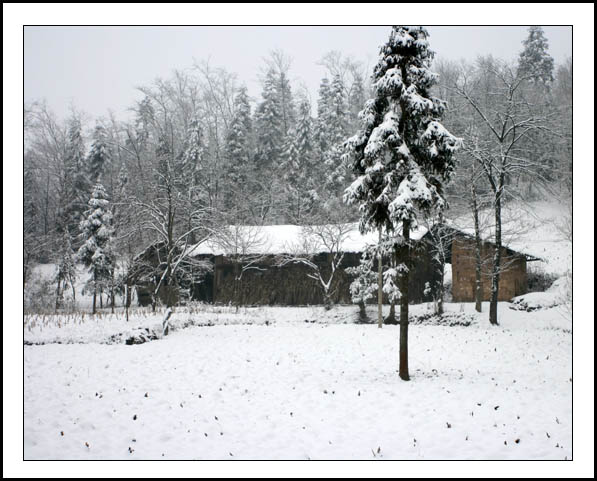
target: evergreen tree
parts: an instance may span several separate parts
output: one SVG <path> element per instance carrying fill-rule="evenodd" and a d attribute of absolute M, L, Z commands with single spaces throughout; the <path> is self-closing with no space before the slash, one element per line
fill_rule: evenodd
<path fill-rule="evenodd" d="M 252 157 L 251 148 L 252 128 L 251 109 L 246 87 L 241 87 L 235 98 L 235 111 L 227 132 L 226 137 L 225 151 L 228 177 L 228 181 L 231 185 L 232 193 L 235 188 L 245 185 L 252 169 Z"/>
<path fill-rule="evenodd" d="M 364 80 L 359 71 L 355 71 L 353 74 L 353 80 L 350 92 L 348 98 L 348 122 L 347 122 L 349 131 L 354 131 L 358 129 L 359 118 L 358 115 L 366 100 L 366 96 Z"/>
<path fill-rule="evenodd" d="M 345 139 L 347 131 L 347 119 L 348 115 L 347 108 L 347 102 L 344 85 L 340 76 L 341 75 L 335 75 L 330 88 L 329 111 L 329 122 L 328 126 L 329 132 L 329 138 L 333 146 L 339 146 Z"/>
<path fill-rule="evenodd" d="M 528 36 L 523 42 L 524 48 L 519 57 L 519 76 L 524 77 L 529 76 L 531 81 L 541 83 L 547 85 L 554 81 L 554 61 L 548 52 L 548 43 L 543 30 L 540 26 L 531 26 L 528 31 Z"/>
<path fill-rule="evenodd" d="M 286 208 L 287 220 L 298 225 L 304 223 L 305 217 L 310 214 L 317 196 L 316 189 L 318 180 L 314 170 L 313 142 L 312 137 L 312 122 L 310 104 L 306 98 L 299 103 L 299 114 L 296 128 L 288 134 L 284 155 L 284 161 L 282 165 L 282 176 L 285 182 L 284 188 L 286 196 Z"/>
<path fill-rule="evenodd" d="M 377 251 L 375 246 L 368 246 L 361 255 L 359 265 L 345 269 L 348 274 L 355 277 L 350 286 L 350 290 L 352 302 L 359 305 L 360 309 L 360 320 L 364 322 L 367 318 L 365 309 L 365 305 L 369 300 L 373 299 L 378 289 L 378 275 L 375 271 L 377 258 Z"/>
<path fill-rule="evenodd" d="M 324 153 L 323 160 L 327 175 L 325 182 L 325 188 L 327 192 L 333 195 L 338 195 L 342 190 L 346 180 L 347 175 L 346 168 L 341 159 L 342 155 L 342 144 L 346 137 L 347 133 L 347 120 L 348 116 L 344 85 L 339 75 L 335 75 L 331 85 L 328 105 L 327 118 L 325 125 L 327 131 L 326 136 L 328 143 L 327 149 Z"/>
<path fill-rule="evenodd" d="M 296 130 L 296 145 L 299 155 L 305 164 L 310 168 L 314 157 L 313 156 L 314 147 L 313 142 L 313 121 L 311 115 L 311 107 L 310 102 L 306 99 L 302 99 L 299 105 L 299 112 Z"/>
<path fill-rule="evenodd" d="M 70 122 L 68 133 L 68 138 L 64 163 L 64 177 L 60 195 L 60 208 L 58 229 L 61 231 L 68 229 L 73 239 L 78 235 L 78 227 L 87 205 L 91 189 L 91 185 L 88 179 L 85 158 L 85 146 L 81 131 L 82 129 L 81 124 L 78 118 L 73 117 Z"/>
<path fill-rule="evenodd" d="M 453 154 L 460 144 L 459 140 L 447 131 L 439 121 L 446 106 L 442 100 L 430 96 L 429 91 L 438 78 L 429 69 L 434 54 L 429 48 L 427 31 L 421 27 L 401 27 L 393 27 L 388 43 L 381 47 L 379 60 L 373 74 L 375 98 L 367 101 L 361 115 L 362 129 L 346 142 L 347 156 L 356 179 L 346 191 L 345 200 L 351 204 L 357 204 L 361 213 L 360 228 L 362 232 L 384 230 L 395 235 L 396 271 L 399 277 L 400 297 L 400 378 L 408 381 L 408 285 L 410 262 L 410 231 L 415 225 L 420 211 L 427 211 L 444 206 L 443 185 L 450 178 L 454 168 Z"/>
<path fill-rule="evenodd" d="M 72 290 L 72 305 L 75 306 L 76 298 L 75 286 L 76 276 L 76 272 L 75 253 L 72 247 L 72 243 L 69 233 L 67 229 L 63 234 L 62 242 L 60 246 L 60 251 L 55 278 L 56 286 L 56 302 L 55 309 L 57 310 L 62 306 L 63 298 L 63 294 L 66 288 L 70 287 Z"/>
<path fill-rule="evenodd" d="M 83 244 L 79 249 L 77 255 L 78 260 L 87 267 L 92 276 L 86 288 L 93 293 L 93 313 L 96 313 L 96 298 L 98 290 L 100 291 L 111 278 L 113 270 L 113 257 L 110 244 L 112 237 L 112 217 L 109 206 L 108 196 L 102 184 L 98 182 L 95 186 L 88 204 L 89 208 L 85 213 L 86 217 L 80 224 L 81 235 L 83 239 Z"/>
<path fill-rule="evenodd" d="M 278 81 L 276 87 L 277 87 L 278 103 L 280 107 L 280 112 L 282 123 L 282 134 L 287 135 L 294 126 L 296 121 L 296 115 L 290 83 L 286 72 L 280 71 L 278 74 Z"/>
<path fill-rule="evenodd" d="M 98 124 L 95 128 L 93 139 L 87 163 L 88 164 L 89 180 L 92 184 L 96 184 L 104 175 L 106 173 L 110 159 L 110 154 L 106 140 L 107 138 L 105 129 L 102 125 Z"/>
<path fill-rule="evenodd" d="M 321 162 L 323 162 L 323 158 L 331 143 L 327 126 L 330 120 L 331 100 L 331 92 L 329 79 L 323 78 L 320 85 L 318 96 L 317 121 L 315 134 L 318 152 L 318 156 Z"/>
<path fill-rule="evenodd" d="M 282 116 L 277 88 L 277 81 L 274 70 L 270 69 L 266 74 L 262 95 L 263 100 L 259 105 L 256 112 L 258 132 L 257 133 L 258 150 L 260 163 L 260 171 L 265 172 L 271 172 L 271 166 L 279 167 L 280 157 L 282 153 L 284 136 Z"/>
<path fill-rule="evenodd" d="M 526 80 L 525 96 L 534 107 L 534 115 L 540 116 L 558 102 L 553 96 L 551 90 L 554 79 L 554 61 L 548 52 L 548 43 L 542 28 L 537 26 L 531 26 L 527 38 L 522 42 L 524 47 L 520 54 L 517 73 L 520 80 Z M 534 130 L 525 134 L 520 143 L 524 145 L 528 152 L 525 156 L 536 165 L 543 166 L 542 171 L 544 178 L 552 182 L 556 180 L 561 173 L 557 153 L 560 142 L 560 138 L 549 131 Z M 524 195 L 530 199 L 537 184 L 536 173 L 531 171 L 529 176 L 522 172 L 516 183 L 523 179 L 528 187 Z M 505 182 L 509 184 L 514 180 L 508 175 Z M 554 130 L 558 128 L 554 125 L 550 128 Z"/>
<path fill-rule="evenodd" d="M 203 129 L 202 125 L 198 118 L 194 117 L 191 121 L 187 130 L 182 154 L 180 158 L 180 164 L 176 172 L 178 181 L 182 190 L 193 198 L 198 193 L 200 184 L 202 179 L 202 173 L 206 152 L 206 148 Z"/>

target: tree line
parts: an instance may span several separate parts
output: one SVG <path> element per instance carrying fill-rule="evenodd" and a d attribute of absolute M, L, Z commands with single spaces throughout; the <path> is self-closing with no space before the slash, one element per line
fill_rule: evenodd
<path fill-rule="evenodd" d="M 479 211 L 488 206 L 495 210 L 493 239 L 498 247 L 502 244 L 500 213 L 504 203 L 516 198 L 527 201 L 548 189 L 564 196 L 571 190 L 572 156 L 571 148 L 572 60 L 555 66 L 541 27 L 531 27 L 518 59 L 510 63 L 490 56 L 459 63 L 438 60 L 428 53 L 384 45 L 372 77 L 361 62 L 332 51 L 320 61 L 327 73 L 320 83 L 315 113 L 307 90 L 291 80 L 292 60 L 281 51 L 273 51 L 263 64 L 261 97 L 253 100 L 234 74 L 204 62 L 138 89 L 142 98 L 131 106 L 131 121 L 117 120 L 114 115 L 98 119 L 90 130 L 87 115 L 73 108 L 70 117 L 62 122 L 41 102 L 25 105 L 24 202 L 24 283 L 35 263 L 56 263 L 56 308 L 60 307 L 63 293 L 74 287 L 75 264 L 80 261 L 90 268 L 89 293 L 105 295 L 113 307 L 115 296 L 126 291 L 126 272 L 140 252 L 156 242 L 163 246 L 157 268 L 150 274 L 157 291 L 162 286 L 179 284 L 202 272 L 191 254 L 199 241 L 222 234 L 222 226 L 281 224 L 324 225 L 361 221 L 361 227 L 379 230 L 378 254 L 368 252 L 360 279 L 369 295 L 382 284 L 408 317 L 408 297 L 404 291 L 407 260 L 408 232 L 418 222 L 435 222 L 448 206 L 477 220 Z M 370 168 L 377 186 L 361 198 L 345 191 Z M 389 207 L 404 179 L 420 197 L 406 207 Z M 500 267 L 500 250 L 496 249 L 491 280 L 496 306 Z M 376 274 L 375 258 L 389 250 L 392 263 Z M 365 141 L 375 130 L 380 136 L 367 153 Z M 427 34 L 393 31 L 394 44 L 397 38 Z M 498 322 L 492 306 L 491 321 Z M 480 241 L 482 228 L 474 229 Z M 365 219 L 363 209 L 371 209 Z"/>

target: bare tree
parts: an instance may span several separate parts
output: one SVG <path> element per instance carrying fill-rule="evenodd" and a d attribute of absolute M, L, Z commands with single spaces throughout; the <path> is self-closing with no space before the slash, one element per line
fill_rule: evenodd
<path fill-rule="evenodd" d="M 343 243 L 354 229 L 354 225 L 348 224 L 320 224 L 301 227 L 300 239 L 294 243 L 287 246 L 288 253 L 279 255 L 276 260 L 276 266 L 281 267 L 290 264 L 302 264 L 309 268 L 308 277 L 316 281 L 322 292 L 326 309 L 332 308 L 334 291 L 333 282 L 344 257 Z M 318 254 L 325 254 L 327 261 L 325 266 L 320 265 L 315 258 Z"/>
<path fill-rule="evenodd" d="M 503 244 L 502 231 L 502 207 L 506 197 L 507 181 L 513 176 L 522 172 L 533 172 L 540 177 L 540 165 L 528 160 L 524 147 L 524 140 L 534 132 L 549 130 L 549 121 L 553 113 L 540 110 L 525 95 L 525 84 L 530 78 L 521 75 L 516 67 L 489 57 L 479 59 L 475 70 L 471 73 L 463 69 L 457 82 L 453 83 L 452 87 L 469 105 L 477 122 L 477 128 L 473 129 L 465 139 L 466 152 L 473 157 L 482 170 L 493 194 L 493 206 L 495 219 L 494 250 L 491 283 L 491 293 L 489 319 L 491 324 L 498 324 L 497 308 Z"/>
<path fill-rule="evenodd" d="M 242 288 L 242 282 L 243 276 L 247 271 L 256 270 L 262 271 L 266 270 L 259 264 L 267 258 L 269 249 L 268 241 L 261 226 L 253 226 L 233 224 L 220 229 L 215 238 L 213 243 L 221 249 L 228 259 L 233 263 L 234 273 L 234 300 L 237 311 L 243 303 Z"/>

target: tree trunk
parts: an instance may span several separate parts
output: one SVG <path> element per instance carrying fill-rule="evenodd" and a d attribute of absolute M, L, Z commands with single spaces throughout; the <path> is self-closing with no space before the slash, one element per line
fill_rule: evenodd
<path fill-rule="evenodd" d="M 492 274 L 492 282 L 490 303 L 489 318 L 490 324 L 494 325 L 498 325 L 498 318 L 497 314 L 499 287 L 502 240 L 501 231 L 501 196 L 503 189 L 504 176 L 502 174 L 499 180 L 498 187 L 495 194 L 495 247 Z"/>
<path fill-rule="evenodd" d="M 128 314 L 128 310 L 130 303 L 130 293 L 128 283 L 129 282 L 125 283 L 125 318 L 127 323 L 129 319 Z"/>
<path fill-rule="evenodd" d="M 409 308 L 408 301 L 408 293 L 409 275 L 408 268 L 410 253 L 410 221 L 403 221 L 403 244 L 400 249 L 401 253 L 401 261 L 403 269 L 400 279 L 400 343 L 399 366 L 399 375 L 402 380 L 407 381 L 410 379 L 408 365 L 408 312 Z"/>
<path fill-rule="evenodd" d="M 56 312 L 58 311 L 60 303 L 61 292 L 60 287 L 60 279 L 58 279 L 56 289 L 55 311 Z"/>
<path fill-rule="evenodd" d="M 438 291 L 439 291 L 438 295 L 437 306 L 437 314 L 441 316 L 444 312 L 444 279 L 445 263 L 442 263 L 441 271 L 440 276 L 440 283 Z"/>
<path fill-rule="evenodd" d="M 94 281 L 93 292 L 93 300 L 92 313 L 95 314 L 96 312 L 96 300 L 97 292 L 96 279 L 97 277 L 95 271 L 93 277 Z"/>
<path fill-rule="evenodd" d="M 475 236 L 475 309 L 478 313 L 482 311 L 482 270 L 481 247 L 482 245 L 480 231 L 478 206 L 476 189 L 474 185 L 474 180 L 473 178 L 471 188 L 471 200 L 474 224 Z"/>
<path fill-rule="evenodd" d="M 115 302 L 114 295 L 114 272 L 112 269 L 111 278 L 111 294 L 110 292 L 111 300 L 111 313 L 114 313 Z"/>
<path fill-rule="evenodd" d="M 383 271 L 382 264 L 383 264 L 381 251 L 382 235 L 382 231 L 380 227 L 379 232 L 379 243 L 378 266 L 378 329 L 383 327 L 382 302 L 383 304 Z"/>
<path fill-rule="evenodd" d="M 394 325 L 399 323 L 396 321 L 395 310 L 395 302 L 391 302 L 390 305 L 390 310 L 388 316 L 384 319 L 384 323 L 386 324 L 390 324 Z"/>
<path fill-rule="evenodd" d="M 359 321 L 364 323 L 368 321 L 367 320 L 366 306 L 364 301 L 360 300 L 358 303 L 359 311 Z"/>
<path fill-rule="evenodd" d="M 240 294 L 239 290 L 240 278 L 240 274 L 239 272 L 240 268 L 239 259 L 235 259 L 234 266 L 234 296 L 235 308 L 235 312 L 238 313 L 240 305 L 240 300 L 239 298 Z"/>

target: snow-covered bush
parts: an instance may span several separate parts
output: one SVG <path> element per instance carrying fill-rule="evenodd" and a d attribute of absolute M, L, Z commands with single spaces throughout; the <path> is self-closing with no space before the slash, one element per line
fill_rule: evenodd
<path fill-rule="evenodd" d="M 559 278 L 544 292 L 531 292 L 527 294 L 513 298 L 511 308 L 517 310 L 524 310 L 529 312 L 535 310 L 546 309 L 558 306 L 563 306 L 571 310 L 572 293 L 571 288 L 571 273 L 567 274 Z"/>
<path fill-rule="evenodd" d="M 54 312 L 56 300 L 55 284 L 52 279 L 42 278 L 36 278 L 32 276 L 29 282 L 25 285 L 24 292 L 24 312 L 47 313 Z"/>

